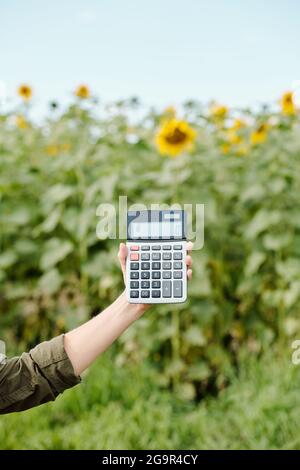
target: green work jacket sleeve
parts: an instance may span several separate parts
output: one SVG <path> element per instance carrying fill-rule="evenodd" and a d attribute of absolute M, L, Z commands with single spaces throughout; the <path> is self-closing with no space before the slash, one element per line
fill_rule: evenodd
<path fill-rule="evenodd" d="M 70 388 L 79 383 L 81 379 L 74 372 L 73 367 L 64 349 L 64 335 L 61 335 L 49 341 L 42 342 L 27 353 L 23 353 L 20 357 L 16 357 L 3 361 L 0 365 L 0 414 L 25 410 L 53 400 L 66 389 Z"/>

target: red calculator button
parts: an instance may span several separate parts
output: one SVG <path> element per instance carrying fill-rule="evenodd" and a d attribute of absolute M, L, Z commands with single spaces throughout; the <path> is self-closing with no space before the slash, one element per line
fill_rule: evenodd
<path fill-rule="evenodd" d="M 132 250 L 130 251 L 139 251 L 139 246 L 135 245 L 132 245 L 130 249 Z"/>
<path fill-rule="evenodd" d="M 133 261 L 138 261 L 139 259 L 139 254 L 137 253 L 134 253 L 130 254 L 130 260 Z"/>

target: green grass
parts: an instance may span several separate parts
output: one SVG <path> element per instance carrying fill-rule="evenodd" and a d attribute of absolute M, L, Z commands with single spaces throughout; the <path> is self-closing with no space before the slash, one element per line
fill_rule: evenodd
<path fill-rule="evenodd" d="M 171 391 L 162 391 L 155 386 L 150 368 L 144 365 L 119 368 L 112 366 L 109 354 L 105 355 L 88 373 L 80 386 L 66 392 L 57 401 L 27 412 L 0 417 L 0 448 L 5 449 L 180 449 L 187 448 L 214 449 L 241 449 L 300 448 L 300 368 L 291 364 L 289 356 L 280 360 L 270 354 L 259 360 L 246 356 L 241 358 L 239 375 L 229 372 L 230 384 L 218 397 L 209 397 L 197 404 L 181 402 Z"/>

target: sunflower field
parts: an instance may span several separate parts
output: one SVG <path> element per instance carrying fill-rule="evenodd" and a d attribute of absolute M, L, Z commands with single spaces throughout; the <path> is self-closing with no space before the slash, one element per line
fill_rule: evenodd
<path fill-rule="evenodd" d="M 143 107 L 136 98 L 105 105 L 98 103 L 87 85 L 79 85 L 70 105 L 62 110 L 57 102 L 50 103 L 48 116 L 39 124 L 30 117 L 35 98 L 30 86 L 25 84 L 19 87 L 20 105 L 0 114 L 0 330 L 9 352 L 23 350 L 72 328 L 103 309 L 116 298 L 123 289 L 122 278 L 117 260 L 118 240 L 99 240 L 96 235 L 96 207 L 103 202 L 118 205 L 119 196 L 126 195 L 129 203 L 201 203 L 205 205 L 205 240 L 203 250 L 193 252 L 193 279 L 189 284 L 188 302 L 171 307 L 167 305 L 154 307 L 123 335 L 113 349 L 113 361 L 118 366 L 147 363 L 157 387 L 171 390 L 184 401 L 200 400 L 206 393 L 217 393 L 227 385 L 229 367 L 237 366 L 241 348 L 257 358 L 270 347 L 289 358 L 291 341 L 300 336 L 300 117 L 291 92 L 285 93 L 279 101 L 254 111 L 233 109 L 214 102 L 205 106 L 195 101 L 185 102 L 178 111 L 170 107 L 161 112 Z"/>

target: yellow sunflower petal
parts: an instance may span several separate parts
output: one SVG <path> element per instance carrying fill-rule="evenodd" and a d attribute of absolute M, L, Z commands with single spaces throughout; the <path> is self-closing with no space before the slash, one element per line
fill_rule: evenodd
<path fill-rule="evenodd" d="M 231 149 L 231 145 L 228 143 L 223 143 L 220 147 L 221 152 L 225 155 L 229 154 Z"/>
<path fill-rule="evenodd" d="M 32 89 L 29 85 L 25 84 L 21 84 L 18 88 L 18 94 L 24 101 L 28 101 L 31 99 L 32 95 Z"/>
<path fill-rule="evenodd" d="M 211 117 L 217 121 L 221 121 L 225 119 L 228 114 L 228 108 L 224 105 L 223 105 L 216 103 L 212 103 L 211 107 L 210 108 L 210 113 Z"/>
<path fill-rule="evenodd" d="M 289 91 L 285 93 L 284 93 L 280 101 L 282 112 L 283 114 L 288 115 L 295 115 L 296 113 L 296 105 L 295 107 L 293 92 Z"/>
<path fill-rule="evenodd" d="M 265 142 L 267 138 L 268 134 L 268 132 L 269 126 L 265 123 L 261 123 L 250 135 L 250 141 L 253 145 L 257 145 Z"/>
<path fill-rule="evenodd" d="M 90 96 L 90 91 L 87 85 L 83 84 L 81 84 L 76 88 L 75 93 L 76 96 L 81 99 L 88 99 Z"/>
<path fill-rule="evenodd" d="M 196 138 L 196 131 L 190 127 L 190 125 L 185 121 L 181 121 L 174 118 L 163 122 L 156 135 L 155 139 L 156 145 L 160 153 L 164 155 L 176 156 L 185 151 L 191 149 Z"/>
<path fill-rule="evenodd" d="M 46 153 L 50 156 L 57 156 L 59 152 L 59 146 L 56 144 L 49 144 L 46 148 Z"/>
<path fill-rule="evenodd" d="M 22 115 L 17 115 L 15 118 L 15 122 L 16 126 L 20 129 L 24 129 L 28 128 L 28 124 L 24 116 Z"/>

